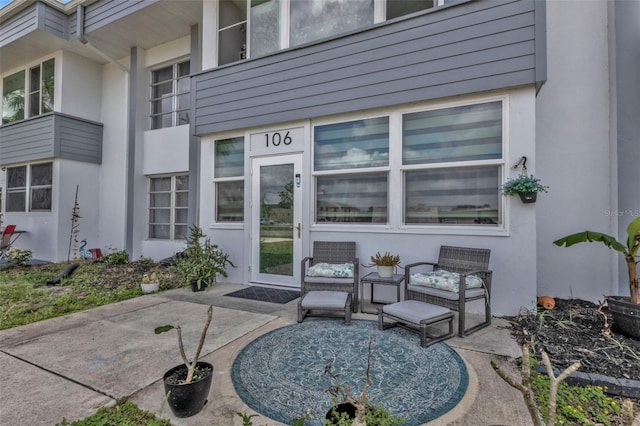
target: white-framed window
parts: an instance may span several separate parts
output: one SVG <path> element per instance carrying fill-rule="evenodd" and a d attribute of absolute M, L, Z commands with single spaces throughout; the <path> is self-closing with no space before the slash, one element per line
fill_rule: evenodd
<path fill-rule="evenodd" d="M 389 132 L 389 117 L 385 116 L 345 122 L 315 126 L 313 131 L 314 135 L 313 163 L 315 188 L 315 223 L 388 223 Z"/>
<path fill-rule="evenodd" d="M 425 226 L 463 226 L 499 228 L 503 225 L 502 199 L 499 188 L 503 172 L 504 115 L 502 99 L 456 106 L 393 112 L 386 116 L 349 121 L 315 125 L 313 129 L 313 161 L 315 212 L 314 222 L 318 225 L 329 223 L 390 224 L 394 226 L 420 227 Z M 389 189 L 392 181 L 395 190 Z"/>
<path fill-rule="evenodd" d="M 2 124 L 6 124 L 24 119 L 28 117 L 33 117 L 53 111 L 54 101 L 55 73 L 55 59 L 51 58 L 27 69 L 19 71 L 3 78 L 3 95 Z"/>
<path fill-rule="evenodd" d="M 215 222 L 244 222 L 244 137 L 233 137 L 214 141 L 214 176 L 213 180 L 215 196 Z"/>
<path fill-rule="evenodd" d="M 178 174 L 174 175 L 156 176 L 149 177 L 149 239 L 160 239 L 177 240 L 186 239 L 188 232 L 188 217 L 189 179 L 188 174 Z"/>
<path fill-rule="evenodd" d="M 487 225 L 494 226 L 501 224 L 500 197 L 498 189 L 501 180 L 503 141 L 503 120 L 502 101 L 489 102 L 403 114 L 402 119 L 402 166 L 404 185 L 403 224 Z"/>
<path fill-rule="evenodd" d="M 190 97 L 190 61 L 186 60 L 161 68 L 152 71 L 150 94 L 150 105 L 151 129 L 158 129 L 183 125 L 189 123 Z"/>
<path fill-rule="evenodd" d="M 7 167 L 7 177 L 6 212 L 26 212 L 28 207 L 28 211 L 33 212 L 40 212 L 51 211 L 52 201 L 52 163 L 39 163 L 35 164 L 13 167 Z"/>
<path fill-rule="evenodd" d="M 435 7 L 444 4 L 444 0 L 346 0 L 342 1 L 330 0 L 218 0 L 218 65 L 223 65 L 251 57 L 255 57 L 282 49 L 300 45 L 366 27 L 378 22 L 396 18 Z"/>

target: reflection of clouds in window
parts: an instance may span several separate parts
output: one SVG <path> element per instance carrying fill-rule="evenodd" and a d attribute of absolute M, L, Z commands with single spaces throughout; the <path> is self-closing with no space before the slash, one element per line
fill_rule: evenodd
<path fill-rule="evenodd" d="M 502 102 L 497 102 L 490 103 L 442 109 L 403 115 L 403 164 L 412 164 L 431 163 L 445 161 L 469 161 L 474 160 L 497 159 L 501 158 L 502 152 Z"/>
<path fill-rule="evenodd" d="M 314 127 L 314 170 L 332 170 L 353 168 L 388 166 L 389 140 L 389 117 L 379 117 L 375 118 Z"/>
<path fill-rule="evenodd" d="M 339 158 L 331 159 L 326 162 L 326 167 L 333 169 L 352 167 L 360 167 L 383 166 L 388 165 L 388 153 L 381 153 L 377 151 L 370 153 L 363 149 L 357 148 L 350 148 L 343 157 Z"/>

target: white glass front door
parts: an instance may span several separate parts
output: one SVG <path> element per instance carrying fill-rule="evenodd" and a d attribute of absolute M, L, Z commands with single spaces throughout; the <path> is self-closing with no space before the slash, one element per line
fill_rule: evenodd
<path fill-rule="evenodd" d="M 301 172 L 301 154 L 290 154 L 268 157 L 256 158 L 252 160 L 251 213 L 251 235 L 252 253 L 251 282 L 298 287 L 300 280 L 300 267 L 302 243 Z"/>

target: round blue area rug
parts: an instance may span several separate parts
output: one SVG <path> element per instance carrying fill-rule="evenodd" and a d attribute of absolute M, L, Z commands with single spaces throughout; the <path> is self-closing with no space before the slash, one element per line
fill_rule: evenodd
<path fill-rule="evenodd" d="M 465 394 L 468 384 L 468 374 L 463 360 L 447 344 L 439 343 L 427 348 L 420 347 L 418 334 L 398 327 L 383 331 L 378 330 L 376 321 L 353 320 L 351 326 L 345 326 L 343 320 L 323 319 L 309 319 L 302 323 L 288 326 L 269 332 L 248 344 L 235 359 L 231 373 L 234 386 L 241 399 L 255 411 L 287 425 L 310 409 L 312 418 L 308 425 L 321 425 L 326 413 L 332 406 L 331 396 L 326 391 L 332 383 L 330 376 L 324 373 L 326 366 L 331 365 L 331 372 L 339 374 L 340 383 L 351 387 L 352 394 L 360 395 L 365 384 L 369 342 L 372 338 L 370 373 L 372 383 L 368 391 L 369 400 L 390 410 L 394 415 L 402 417 L 406 426 L 416 426 L 441 416 L 456 406 Z"/>

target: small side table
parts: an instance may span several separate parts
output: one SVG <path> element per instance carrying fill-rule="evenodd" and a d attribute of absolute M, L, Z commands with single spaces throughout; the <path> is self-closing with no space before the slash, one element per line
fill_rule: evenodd
<path fill-rule="evenodd" d="M 400 286 L 404 281 L 404 275 L 400 274 L 395 274 L 391 277 L 380 277 L 377 272 L 371 272 L 360 279 L 360 297 L 361 301 L 360 306 L 360 311 L 363 313 L 369 313 L 376 314 L 378 310 L 368 311 L 364 309 L 364 284 L 370 284 L 370 304 L 379 303 L 373 301 L 373 291 L 374 285 L 382 285 L 395 286 L 397 289 L 397 302 L 400 302 Z"/>

